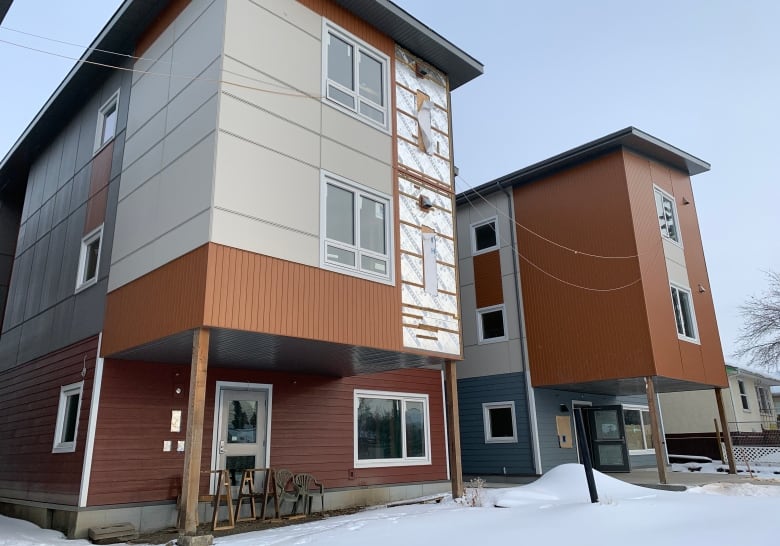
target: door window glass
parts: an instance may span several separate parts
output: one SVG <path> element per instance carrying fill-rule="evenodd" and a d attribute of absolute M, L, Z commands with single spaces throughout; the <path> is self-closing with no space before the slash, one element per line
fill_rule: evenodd
<path fill-rule="evenodd" d="M 256 443 L 257 439 L 257 401 L 251 400 L 234 400 L 230 405 L 228 419 L 228 443 Z"/>

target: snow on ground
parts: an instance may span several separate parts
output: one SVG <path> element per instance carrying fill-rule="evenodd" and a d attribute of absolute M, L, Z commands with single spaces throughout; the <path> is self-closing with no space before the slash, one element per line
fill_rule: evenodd
<path fill-rule="evenodd" d="M 748 477 L 752 476 L 759 479 L 780 480 L 780 465 L 774 464 L 769 464 L 751 465 L 737 464 L 736 468 L 739 474 Z M 698 462 L 676 463 L 671 466 L 673 472 L 696 472 L 712 474 L 720 473 L 724 474 L 728 472 L 728 466 L 719 461 L 711 462 Z"/>
<path fill-rule="evenodd" d="M 681 492 L 661 491 L 635 486 L 596 472 L 600 503 L 590 504 L 583 466 L 572 464 L 556 467 L 532 484 L 511 488 L 478 490 L 483 507 L 470 507 L 463 500 L 368 510 L 360 513 L 303 524 L 215 539 L 216 546 L 325 545 L 352 546 L 395 546 L 400 542 L 406 546 L 443 544 L 471 546 L 488 546 L 510 544 L 577 544 L 581 546 L 641 546 L 705 544 L 709 546 L 772 543 L 776 541 L 775 521 L 780 509 L 780 486 L 742 483 L 714 484 Z M 0 546 L 86 546 L 87 541 L 65 541 L 58 532 L 44 531 L 26 522 L 0 517 Z M 466 499 L 475 497 L 472 489 Z"/>

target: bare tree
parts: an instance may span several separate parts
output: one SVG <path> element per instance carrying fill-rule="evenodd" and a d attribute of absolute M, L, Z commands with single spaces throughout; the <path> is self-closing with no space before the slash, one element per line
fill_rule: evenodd
<path fill-rule="evenodd" d="M 739 308 L 745 322 L 737 339 L 737 349 L 734 356 L 748 358 L 750 363 L 756 366 L 770 370 L 780 370 L 780 273 L 768 271 L 767 275 L 769 282 L 768 289 L 758 297 L 752 295 L 745 304 Z"/>

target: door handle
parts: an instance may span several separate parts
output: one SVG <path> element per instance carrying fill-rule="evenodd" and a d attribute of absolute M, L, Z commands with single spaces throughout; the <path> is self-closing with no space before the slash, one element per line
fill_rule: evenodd
<path fill-rule="evenodd" d="M 220 454 L 224 454 L 225 452 L 225 442 L 226 441 L 222 440 L 219 445 L 219 452 Z"/>

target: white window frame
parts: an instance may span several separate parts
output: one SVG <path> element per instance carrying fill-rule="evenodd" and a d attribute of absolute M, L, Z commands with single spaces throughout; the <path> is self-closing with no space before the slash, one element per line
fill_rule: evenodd
<path fill-rule="evenodd" d="M 98 111 L 94 149 L 94 154 L 99 151 L 116 137 L 116 132 L 117 124 L 115 123 L 114 133 L 108 138 L 104 140 L 103 135 L 104 126 L 107 112 L 109 112 L 113 107 L 115 110 L 118 123 L 119 107 L 119 98 L 120 92 L 118 89 L 100 108 Z"/>
<path fill-rule="evenodd" d="M 60 392 L 53 445 L 52 452 L 59 453 L 74 452 L 76 448 L 80 411 L 83 395 L 83 381 L 67 385 L 61 387 Z M 79 396 L 76 412 L 76 420 L 74 430 L 73 441 L 61 441 L 62 434 L 64 433 L 66 414 L 67 402 L 68 398 L 74 395 Z"/>
<path fill-rule="evenodd" d="M 84 289 L 97 283 L 99 272 L 100 261 L 102 253 L 104 240 L 103 239 L 103 223 L 100 226 L 87 234 L 82 239 L 80 252 L 76 286 L 76 292 Z M 100 242 L 98 249 L 97 262 L 94 276 L 88 279 L 83 278 L 86 272 L 87 253 L 89 245 L 99 238 Z"/>
<path fill-rule="evenodd" d="M 394 224 L 392 200 L 389 196 L 367 187 L 326 171 L 322 171 L 321 175 L 320 200 L 320 266 L 325 269 L 365 279 L 392 285 L 394 284 Z M 354 203 L 355 233 L 356 243 L 352 245 L 327 238 L 327 189 L 328 183 L 351 193 L 355 196 Z M 359 204 L 361 195 L 382 203 L 385 208 L 385 221 L 386 255 L 360 248 Z M 355 266 L 351 266 L 337 262 L 328 260 L 327 251 L 328 244 L 355 253 Z M 387 274 L 383 275 L 362 269 L 360 265 L 362 255 L 385 260 L 387 264 Z"/>
<path fill-rule="evenodd" d="M 390 134 L 391 128 L 390 68 L 391 64 L 388 56 L 342 28 L 327 20 L 323 20 L 322 43 L 322 101 L 371 126 Z M 372 107 L 383 111 L 385 123 L 381 124 L 372 118 L 359 112 L 361 99 L 358 89 L 360 79 L 359 72 L 359 55 L 363 52 L 382 64 L 382 89 L 384 105 L 380 106 L 372 101 L 364 101 Z M 330 33 L 353 46 L 353 76 L 355 89 L 349 89 L 334 81 L 328 79 L 328 47 Z M 329 96 L 329 84 L 334 86 L 340 91 L 353 97 L 356 106 L 352 108 Z"/>
<path fill-rule="evenodd" d="M 673 195 L 670 194 L 658 186 L 654 185 L 653 203 L 656 208 L 656 216 L 657 220 L 660 220 L 659 215 L 661 211 L 658 210 L 656 199 L 656 194 L 659 194 L 662 198 L 666 198 L 671 202 L 672 206 L 673 221 L 674 221 L 677 231 L 677 240 L 674 239 L 664 234 L 659 225 L 659 231 L 664 239 L 674 244 L 682 247 L 683 243 L 678 211 L 676 201 Z"/>
<path fill-rule="evenodd" d="M 423 465 L 431 465 L 430 416 L 429 395 L 417 393 L 403 393 L 397 392 L 356 389 L 353 394 L 354 403 L 353 426 L 354 464 L 355 468 L 366 468 Z M 358 410 L 360 398 L 368 398 L 394 400 L 401 400 L 401 429 L 403 458 L 394 459 L 359 459 L 358 448 Z M 405 402 L 423 403 L 425 430 L 425 457 L 405 457 L 406 447 Z"/>
<path fill-rule="evenodd" d="M 752 412 L 750 408 L 749 398 L 745 384 L 744 380 L 738 379 L 737 380 L 738 394 L 739 394 L 741 406 L 743 412 Z"/>
<path fill-rule="evenodd" d="M 622 411 L 630 410 L 639 411 L 641 427 L 642 427 L 642 437 L 645 448 L 637 450 L 628 449 L 629 455 L 638 455 L 655 454 L 655 448 L 646 446 L 646 440 L 645 429 L 648 428 L 652 431 L 651 423 L 645 423 L 644 419 L 643 412 L 649 412 L 649 406 L 638 405 L 624 404 L 622 406 Z M 625 422 L 625 415 L 622 416 Z M 626 446 L 628 448 L 627 443 Z"/>
<path fill-rule="evenodd" d="M 515 401 L 503 401 L 499 402 L 482 403 L 483 413 L 483 418 L 485 443 L 517 443 L 518 439 L 517 434 L 517 428 L 515 406 Z M 511 415 L 513 435 L 510 437 L 493 437 L 490 422 L 490 411 L 494 409 L 504 409 L 508 407 L 511 411 Z"/>
<path fill-rule="evenodd" d="M 699 332 L 694 304 L 693 296 L 690 289 L 674 283 L 670 283 L 670 293 L 672 300 L 672 309 L 675 316 L 675 329 L 680 340 L 698 344 L 699 342 Z M 675 297 L 674 290 L 687 294 L 688 300 L 690 305 L 692 326 L 694 331 L 694 337 L 690 337 L 680 332 L 677 328 L 677 318 L 674 306 L 674 299 Z M 684 324 L 683 318 L 681 315 L 680 320 Z"/>
<path fill-rule="evenodd" d="M 495 217 L 485 219 L 471 224 L 470 228 L 471 244 L 472 256 L 494 251 L 500 249 L 500 244 L 499 229 L 497 217 Z M 476 228 L 483 226 L 492 222 L 494 226 L 496 242 L 495 245 L 479 250 L 477 248 Z"/>
<path fill-rule="evenodd" d="M 486 344 L 500 342 L 508 340 L 508 330 L 505 304 L 491 306 L 477 309 L 476 312 L 477 317 L 478 341 L 479 344 Z M 483 314 L 498 311 L 499 309 L 502 313 L 504 335 L 500 337 L 490 338 L 484 338 L 483 318 Z"/>

